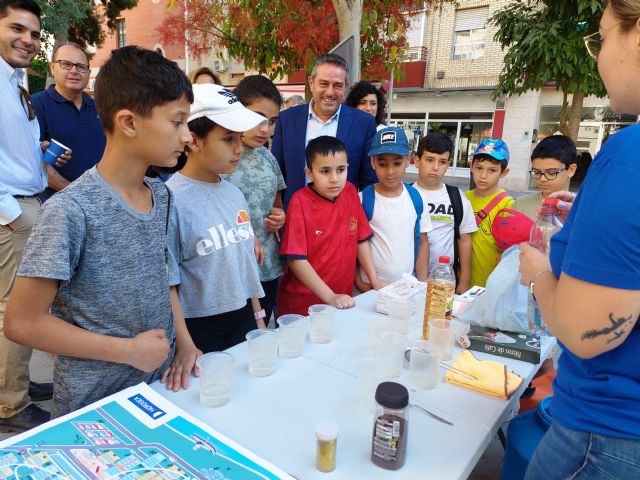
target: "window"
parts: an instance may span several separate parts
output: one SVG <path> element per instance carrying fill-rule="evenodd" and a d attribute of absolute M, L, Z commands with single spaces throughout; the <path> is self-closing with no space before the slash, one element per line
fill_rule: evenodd
<path fill-rule="evenodd" d="M 488 15 L 488 7 L 459 10 L 456 13 L 453 47 L 453 60 L 476 59 L 480 58 L 484 55 L 485 43 L 484 39 L 486 31 L 485 27 Z"/>
<path fill-rule="evenodd" d="M 123 19 L 117 19 L 116 21 L 117 37 L 117 48 L 125 47 L 126 43 L 126 35 L 125 20 Z"/>

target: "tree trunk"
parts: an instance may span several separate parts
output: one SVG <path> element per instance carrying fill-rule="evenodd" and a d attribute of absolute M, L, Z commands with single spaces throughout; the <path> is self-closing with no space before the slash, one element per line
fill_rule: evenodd
<path fill-rule="evenodd" d="M 577 140 L 581 119 L 582 109 L 585 95 L 583 91 L 578 90 L 573 94 L 572 98 L 570 115 L 568 121 L 567 134 L 575 143 Z"/>
<path fill-rule="evenodd" d="M 338 22 L 339 38 L 341 42 L 352 34 L 354 37 L 354 47 L 352 63 L 350 66 L 350 73 L 349 77 L 352 83 L 359 80 L 361 68 L 360 63 L 360 35 L 363 7 L 363 0 L 331 0 L 336 12 Z"/>
<path fill-rule="evenodd" d="M 564 135 L 568 135 L 568 122 L 567 118 L 568 100 L 568 95 L 566 91 L 567 90 L 563 90 L 563 98 L 559 118 L 559 131 Z"/>
<path fill-rule="evenodd" d="M 59 46 L 64 45 L 68 42 L 68 35 L 66 31 L 64 32 L 59 32 L 54 35 L 54 40 L 53 51 L 55 51 Z M 46 82 L 46 87 L 47 87 L 55 83 L 53 77 L 48 70 Z"/>

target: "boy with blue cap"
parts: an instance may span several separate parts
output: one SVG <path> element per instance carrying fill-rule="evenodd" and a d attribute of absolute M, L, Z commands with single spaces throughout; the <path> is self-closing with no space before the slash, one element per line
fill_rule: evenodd
<path fill-rule="evenodd" d="M 471 171 L 476 188 L 465 193 L 471 204 L 474 212 L 478 230 L 472 234 L 472 259 L 470 284 L 484 287 L 489 276 L 497 264 L 501 252 L 492 233 L 492 223 L 497 213 L 504 208 L 511 208 L 515 200 L 497 185 L 500 179 L 505 177 L 508 173 L 509 151 L 505 142 L 499 139 L 486 138 L 479 143 L 472 155 Z"/>
<path fill-rule="evenodd" d="M 388 127 L 378 131 L 374 137 L 370 152 L 372 166 L 378 179 L 378 183 L 366 187 L 360 194 L 364 210 L 374 234 L 370 241 L 373 261 L 378 278 L 382 281 L 393 282 L 401 278 L 403 273 L 416 274 L 419 280 L 426 281 L 429 271 L 429 247 L 427 234 L 433 229 L 429 214 L 423 214 L 424 206 L 419 192 L 403 180 L 408 163 L 409 143 L 403 130 L 396 127 Z M 356 275 L 356 285 L 359 290 L 366 291 L 372 289 L 365 275 Z"/>

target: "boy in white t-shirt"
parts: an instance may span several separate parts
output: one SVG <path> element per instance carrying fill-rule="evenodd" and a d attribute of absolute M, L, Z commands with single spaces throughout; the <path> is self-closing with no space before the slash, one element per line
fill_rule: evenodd
<path fill-rule="evenodd" d="M 370 241 L 373 261 L 378 278 L 383 281 L 392 282 L 401 278 L 403 273 L 415 274 L 421 281 L 426 281 L 429 271 L 429 242 L 427 234 L 432 228 L 430 218 L 424 208 L 421 196 L 411 185 L 402 183 L 408 163 L 409 146 L 407 138 L 403 130 L 395 127 L 388 127 L 378 131 L 374 137 L 370 152 L 372 166 L 378 178 L 378 183 L 367 187 L 360 193 L 364 210 L 374 234 Z M 361 291 L 371 290 L 371 286 L 364 275 L 356 275 L 356 287 Z"/>
<path fill-rule="evenodd" d="M 452 259 L 457 281 L 457 293 L 463 293 L 471 287 L 470 282 L 472 247 L 472 234 L 477 228 L 472 207 L 466 196 L 461 194 L 457 187 L 444 184 L 443 178 L 451 162 L 451 156 L 454 150 L 453 142 L 448 136 L 438 133 L 430 133 L 421 139 L 418 146 L 416 164 L 419 174 L 418 181 L 413 185 L 421 195 L 425 206 L 425 213 L 429 215 L 434 230 L 429 234 L 429 243 L 432 269 L 440 256 L 448 256 Z"/>

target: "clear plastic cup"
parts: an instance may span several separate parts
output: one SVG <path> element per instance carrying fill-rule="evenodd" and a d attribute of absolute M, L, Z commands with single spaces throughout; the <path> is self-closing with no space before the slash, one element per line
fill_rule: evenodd
<path fill-rule="evenodd" d="M 279 327 L 279 334 L 278 347 L 279 355 L 283 357 L 297 357 L 303 354 L 306 334 L 305 317 L 301 315 L 291 314 L 280 316 L 277 320 Z"/>
<path fill-rule="evenodd" d="M 433 319 L 429 321 L 429 339 L 433 346 L 440 354 L 441 360 L 446 361 L 451 360 L 453 355 L 454 337 L 453 330 L 450 326 L 450 321 L 442 319 Z"/>
<path fill-rule="evenodd" d="M 210 407 L 218 407 L 224 405 L 230 401 L 232 394 L 232 378 L 234 357 L 230 354 L 226 352 L 211 352 L 201 356 L 197 359 L 196 363 L 200 370 L 200 403 L 205 406 Z"/>
<path fill-rule="evenodd" d="M 328 343 L 332 341 L 333 335 L 333 327 L 335 314 L 337 309 L 329 305 L 319 304 L 309 307 L 310 325 L 309 340 L 314 343 Z"/>
<path fill-rule="evenodd" d="M 383 346 L 381 354 L 389 366 L 391 373 L 391 378 L 398 378 L 401 374 L 404 361 L 404 353 L 408 345 L 408 340 L 407 336 L 392 332 L 384 332 L 382 336 L 382 342 Z"/>
<path fill-rule="evenodd" d="M 389 302 L 389 317 L 394 321 L 394 331 L 402 335 L 408 335 L 410 330 L 414 313 L 415 306 L 411 300 L 401 298 L 403 299 L 396 299 Z"/>
<path fill-rule="evenodd" d="M 409 367 L 409 381 L 414 387 L 424 389 L 431 389 L 435 388 L 438 382 L 439 375 L 440 353 L 433 347 L 429 341 L 417 340 L 412 343 Z"/>
<path fill-rule="evenodd" d="M 268 376 L 274 373 L 276 369 L 277 354 L 278 348 L 278 335 L 276 331 L 264 329 L 258 329 L 248 332 L 246 336 L 249 351 L 248 370 L 250 375 L 259 377 Z"/>
<path fill-rule="evenodd" d="M 391 380 L 391 368 L 387 361 L 382 357 L 378 355 L 367 355 L 359 359 L 357 367 L 358 381 L 358 401 L 361 407 L 368 412 L 373 412 L 375 408 L 375 393 L 378 385 L 385 381 Z"/>
<path fill-rule="evenodd" d="M 394 326 L 393 319 L 386 315 L 377 315 L 369 318 L 367 324 L 367 342 L 366 347 L 368 351 L 375 355 L 382 351 L 383 347 L 383 336 L 385 333 L 394 331 Z"/>

